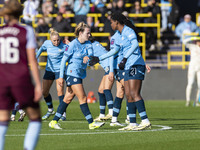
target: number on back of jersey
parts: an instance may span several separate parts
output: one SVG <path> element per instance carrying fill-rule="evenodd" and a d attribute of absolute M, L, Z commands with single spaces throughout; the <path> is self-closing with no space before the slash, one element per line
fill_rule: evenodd
<path fill-rule="evenodd" d="M 19 44 L 19 40 L 15 37 L 11 37 L 3 38 L 5 37 L 0 37 L 0 63 L 4 64 L 5 63 L 14 64 L 19 62 L 19 52 L 18 48 Z"/>

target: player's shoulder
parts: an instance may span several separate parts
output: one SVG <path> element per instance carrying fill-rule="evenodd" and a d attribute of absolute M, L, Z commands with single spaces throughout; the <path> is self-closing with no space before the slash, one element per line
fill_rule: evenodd
<path fill-rule="evenodd" d="M 72 46 L 78 44 L 78 40 L 76 39 L 73 40 L 67 45 Z"/>
<path fill-rule="evenodd" d="M 48 40 L 44 41 L 43 45 L 50 45 L 52 43 L 51 40 Z"/>
<path fill-rule="evenodd" d="M 123 36 L 127 36 L 129 39 L 136 38 L 136 34 L 134 30 L 131 28 L 127 26 L 126 25 L 123 32 Z"/>

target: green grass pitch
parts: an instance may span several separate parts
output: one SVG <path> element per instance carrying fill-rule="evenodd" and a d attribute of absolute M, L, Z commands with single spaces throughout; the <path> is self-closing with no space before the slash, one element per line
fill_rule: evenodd
<path fill-rule="evenodd" d="M 118 131 L 118 127 L 110 127 L 109 125 L 110 121 L 107 121 L 105 125 L 100 129 L 92 130 L 88 130 L 88 124 L 81 112 L 78 101 L 73 101 L 69 106 L 67 110 L 67 120 L 60 123 L 63 130 L 56 130 L 48 128 L 48 124 L 53 117 L 52 115 L 47 121 L 43 121 L 41 133 L 36 150 L 188 150 L 196 150 L 200 148 L 200 108 L 191 106 L 189 107 L 185 107 L 185 101 L 165 100 L 167 101 L 156 101 L 152 100 L 145 102 L 147 113 L 152 125 L 152 129 L 138 132 L 130 131 Z M 23 141 L 27 126 L 28 126 L 28 120 L 26 116 L 24 122 L 11 122 L 6 137 L 5 150 L 19 150 L 23 149 Z M 94 119 L 99 113 L 99 103 L 90 104 L 88 105 Z M 118 119 L 122 124 L 124 122 L 126 115 L 126 111 L 125 102 L 123 102 L 123 106 Z M 42 116 L 46 113 L 47 108 L 43 100 L 41 102 Z M 58 105 L 58 101 L 53 101 L 55 110 Z M 137 117 L 138 124 L 140 121 L 139 117 Z M 18 119 L 19 115 L 15 118 Z"/>

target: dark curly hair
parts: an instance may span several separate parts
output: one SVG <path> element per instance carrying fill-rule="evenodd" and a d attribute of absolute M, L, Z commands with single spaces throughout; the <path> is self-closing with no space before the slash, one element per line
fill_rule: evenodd
<path fill-rule="evenodd" d="M 125 17 L 122 13 L 118 12 L 114 12 L 113 14 L 112 12 L 111 18 L 112 20 L 117 21 L 121 24 L 124 25 L 125 25 L 129 27 L 135 31 L 137 38 L 138 41 L 140 41 L 139 35 L 138 34 L 138 30 L 127 17 Z"/>

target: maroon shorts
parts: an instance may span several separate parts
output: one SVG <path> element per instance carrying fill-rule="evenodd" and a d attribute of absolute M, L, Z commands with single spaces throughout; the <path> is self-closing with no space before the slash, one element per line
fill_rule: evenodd
<path fill-rule="evenodd" d="M 18 86 L 0 86 L 0 109 L 3 110 L 12 110 L 14 107 L 15 102 L 19 102 L 20 109 L 22 109 L 28 107 L 39 108 L 39 103 L 36 103 L 33 101 L 34 97 L 34 89 L 33 85 L 23 85 Z"/>

